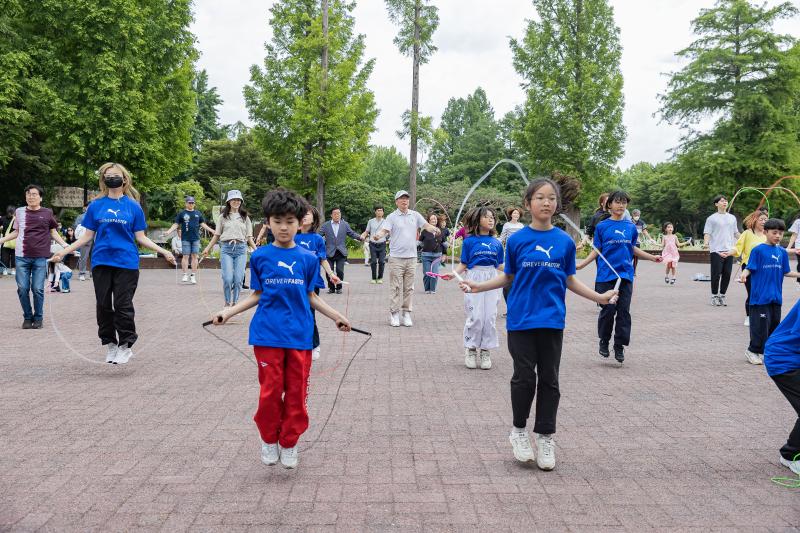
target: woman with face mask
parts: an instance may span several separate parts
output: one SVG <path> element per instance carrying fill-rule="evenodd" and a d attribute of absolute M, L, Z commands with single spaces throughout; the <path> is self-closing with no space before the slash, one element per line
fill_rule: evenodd
<path fill-rule="evenodd" d="M 146 225 L 143 210 L 138 202 L 139 194 L 133 187 L 131 175 L 122 165 L 115 163 L 106 163 L 98 170 L 100 195 L 89 204 L 82 224 L 85 228 L 84 234 L 64 250 L 53 255 L 50 261 L 59 262 L 68 254 L 94 240 L 91 257 L 92 275 L 95 290 L 98 333 L 103 345 L 107 346 L 106 363 L 126 364 L 133 355 L 132 347 L 138 337 L 135 329 L 133 299 L 138 284 L 139 272 L 139 245 L 161 254 L 174 266 L 175 260 L 173 254 L 157 245 L 145 235 Z"/>

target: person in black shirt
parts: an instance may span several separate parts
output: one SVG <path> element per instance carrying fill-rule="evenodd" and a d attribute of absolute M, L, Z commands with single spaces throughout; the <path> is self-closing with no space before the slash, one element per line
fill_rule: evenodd
<path fill-rule="evenodd" d="M 443 243 L 442 232 L 438 232 L 435 234 L 423 229 L 420 233 L 420 241 L 422 245 L 421 254 L 424 275 L 423 282 L 426 294 L 435 294 L 438 278 L 426 275 L 427 272 L 438 273 L 440 263 L 442 256 L 442 247 Z M 434 227 L 438 227 L 438 217 L 435 213 L 428 216 L 428 223 Z"/>

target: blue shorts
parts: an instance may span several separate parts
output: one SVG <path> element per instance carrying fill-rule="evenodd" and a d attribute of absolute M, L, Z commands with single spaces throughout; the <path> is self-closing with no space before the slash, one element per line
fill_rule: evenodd
<path fill-rule="evenodd" d="M 200 248 L 200 239 L 195 241 L 181 241 L 182 249 L 182 255 L 199 254 Z"/>

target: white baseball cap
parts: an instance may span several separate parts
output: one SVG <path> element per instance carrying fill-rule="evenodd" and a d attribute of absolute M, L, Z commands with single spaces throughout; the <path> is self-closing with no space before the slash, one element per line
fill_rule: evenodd
<path fill-rule="evenodd" d="M 238 199 L 243 201 L 242 193 L 238 190 L 230 190 L 227 195 L 226 203 L 234 199 Z"/>
<path fill-rule="evenodd" d="M 410 195 L 407 191 L 403 190 L 399 190 L 395 195 L 394 199 L 396 200 L 402 197 L 402 196 L 406 196 L 410 197 Z"/>

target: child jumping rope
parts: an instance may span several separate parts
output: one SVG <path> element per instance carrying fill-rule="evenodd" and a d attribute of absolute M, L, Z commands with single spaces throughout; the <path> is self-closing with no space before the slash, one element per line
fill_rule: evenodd
<path fill-rule="evenodd" d="M 745 354 L 747 361 L 755 365 L 763 364 L 764 346 L 768 338 L 780 323 L 781 315 L 783 277 L 800 277 L 800 273 L 791 271 L 787 252 L 780 244 L 785 228 L 784 222 L 779 219 L 769 219 L 764 224 L 766 243 L 755 246 L 750 252 L 746 268 L 742 271 L 741 282 L 749 281 L 751 286 L 749 310 L 750 314 L 750 342 Z"/>
<path fill-rule="evenodd" d="M 556 418 L 560 396 L 558 380 L 566 312 L 565 304 L 566 288 L 580 296 L 601 304 L 607 304 L 616 293 L 612 289 L 600 295 L 575 278 L 575 244 L 568 234 L 552 225 L 552 218 L 560 208 L 560 193 L 558 185 L 548 178 L 540 178 L 532 182 L 525 191 L 524 206 L 530 212 L 532 220 L 530 225 L 517 232 L 508 239 L 503 273 L 486 281 L 465 280 L 460 286 L 467 293 L 480 293 L 510 286 L 506 327 L 508 331 L 508 346 L 514 366 L 510 387 L 513 417 L 513 426 L 509 437 L 515 458 L 521 462 L 536 462 L 540 469 L 551 470 L 555 467 L 554 434 L 556 430 Z M 534 453 L 526 427 L 534 398 L 536 402 L 534 430 L 538 453 Z"/>
<path fill-rule="evenodd" d="M 630 306 L 631 302 L 634 276 L 633 261 L 634 256 L 656 262 L 661 262 L 661 256 L 654 256 L 635 247 L 638 237 L 636 226 L 630 221 L 623 219 L 630 197 L 623 191 L 619 190 L 611 193 L 606 201 L 606 207 L 610 211 L 611 217 L 599 223 L 594 231 L 594 246 L 600 250 L 610 263 L 613 270 L 603 261 L 598 261 L 596 274 L 595 291 L 604 292 L 614 287 L 617 280 L 616 271 L 622 279 L 619 288 L 619 297 L 616 303 L 603 305 L 598 319 L 599 353 L 604 358 L 610 357 L 609 343 L 614 333 L 614 358 L 620 363 L 624 363 L 624 347 L 630 343 L 631 323 Z M 576 268 L 580 270 L 596 259 L 599 255 L 594 249 Z"/>
<path fill-rule="evenodd" d="M 744 221 L 745 231 L 741 233 L 733 249 L 728 252 L 720 252 L 719 255 L 724 258 L 731 256 L 740 257 L 742 264 L 741 268 L 746 270 L 750 254 L 755 247 L 767 241 L 764 225 L 768 219 L 767 214 L 757 210 L 748 216 Z M 749 279 L 745 277 L 739 280 L 745 285 L 747 296 L 745 302 L 745 310 L 746 316 L 743 324 L 749 328 L 750 322 L 750 303 L 751 283 Z"/>
<path fill-rule="evenodd" d="M 502 266 L 504 253 L 502 244 L 495 236 L 495 216 L 490 208 L 483 206 L 474 209 L 467 214 L 465 221 L 466 232 L 474 237 L 464 240 L 460 263 L 454 270 L 459 274 L 467 272 L 467 279 L 477 284 L 494 278 Z M 497 309 L 501 291 L 493 290 L 479 293 L 466 293 L 464 297 L 465 312 L 467 316 L 464 328 L 465 366 L 471 369 L 477 368 L 478 349 L 480 351 L 480 369 L 489 370 L 492 365 L 489 350 L 497 348 L 499 344 L 496 327 Z M 453 274 L 444 274 L 442 279 L 452 279 Z"/>
<path fill-rule="evenodd" d="M 328 275 L 334 284 L 339 284 L 340 280 L 333 272 L 327 260 L 327 257 L 324 239 L 317 232 L 320 225 L 320 218 L 318 210 L 314 207 L 310 207 L 301 221 L 299 231 L 294 238 L 295 243 L 299 245 L 313 254 L 319 259 L 322 268 Z M 314 310 L 312 308 L 313 326 L 313 339 L 312 360 L 317 360 L 320 356 L 320 339 Z M 315 294 L 319 295 L 320 289 L 326 286 L 324 279 L 321 274 L 321 272 L 314 289 Z"/>
<path fill-rule="evenodd" d="M 674 285 L 676 281 L 677 267 L 680 257 L 679 248 L 688 244 L 679 242 L 677 237 L 674 233 L 674 225 L 670 222 L 665 222 L 662 227 L 662 243 L 663 247 L 661 257 L 666 266 L 665 271 L 665 284 Z"/>
<path fill-rule="evenodd" d="M 350 322 L 313 292 L 319 276 L 319 262 L 317 257 L 298 246 L 294 240 L 301 221 L 309 209 L 308 203 L 295 193 L 280 189 L 267 193 L 262 205 L 265 216 L 275 237 L 272 244 L 257 249 L 251 256 L 251 294 L 231 307 L 225 307 L 213 317 L 213 324 L 222 325 L 234 316 L 256 306 L 249 328 L 249 344 L 253 345 L 258 366 L 260 389 L 258 406 L 254 419 L 262 440 L 261 460 L 264 464 L 273 465 L 280 461 L 285 468 L 295 468 L 298 463 L 297 441 L 308 427 L 309 419 L 306 405 L 311 358 L 313 324 L 312 309 L 320 312 L 334 321 L 341 331 L 350 331 Z"/>

